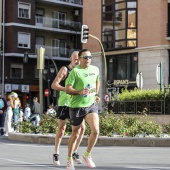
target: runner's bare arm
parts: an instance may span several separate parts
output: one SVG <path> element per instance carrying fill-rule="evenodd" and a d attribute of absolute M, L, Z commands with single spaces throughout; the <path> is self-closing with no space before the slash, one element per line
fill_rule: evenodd
<path fill-rule="evenodd" d="M 60 83 L 63 79 L 64 81 L 67 75 L 67 69 L 64 65 L 59 71 L 52 84 L 51 83 L 51 88 L 55 90 L 61 91 L 65 91 L 65 87 L 61 86 Z"/>

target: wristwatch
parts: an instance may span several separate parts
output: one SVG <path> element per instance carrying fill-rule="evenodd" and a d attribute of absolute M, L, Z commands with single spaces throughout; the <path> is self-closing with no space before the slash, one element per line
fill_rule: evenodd
<path fill-rule="evenodd" d="M 97 95 L 96 93 L 95 96 L 99 97 L 98 93 Z"/>

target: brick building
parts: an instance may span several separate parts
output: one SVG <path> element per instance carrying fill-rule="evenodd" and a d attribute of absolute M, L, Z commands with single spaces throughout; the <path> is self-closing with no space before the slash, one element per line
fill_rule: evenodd
<path fill-rule="evenodd" d="M 56 75 L 55 71 L 53 74 L 49 71 L 55 68 L 52 60 L 55 61 L 58 70 L 64 65 L 68 65 L 70 54 L 75 50 L 81 49 L 80 37 L 81 33 L 82 11 L 82 1 L 80 0 L 17 0 L 2 0 L 2 14 L 5 18 L 2 22 L 2 28 L 4 28 L 4 37 L 1 42 L 1 49 L 3 53 L 1 57 L 1 65 L 4 60 L 4 71 L 1 66 L 1 72 L 5 73 L 1 77 L 1 85 L 4 86 L 4 94 L 9 93 L 15 90 L 18 94 L 23 106 L 32 99 L 33 96 L 39 96 L 39 71 L 37 68 L 37 48 L 41 47 L 45 48 L 45 66 L 44 70 L 47 74 L 42 75 L 44 79 L 43 84 L 43 90 L 48 88 L 52 94 L 47 97 L 44 96 L 44 100 L 45 104 L 51 102 L 55 103 L 56 94 L 51 90 L 51 83 Z M 29 58 L 27 62 L 23 62 L 24 54 L 28 54 Z"/>
<path fill-rule="evenodd" d="M 58 69 L 63 65 L 69 62 L 68 56 L 73 49 L 81 49 L 82 45 L 80 41 L 81 25 L 88 25 L 90 34 L 95 36 L 100 39 L 103 45 L 105 53 L 107 66 L 107 74 L 105 77 L 105 62 L 99 42 L 95 39 L 89 36 L 88 42 L 83 44 L 83 48 L 88 48 L 93 54 L 92 64 L 96 65 L 100 68 L 101 76 L 101 92 L 102 97 L 106 92 L 105 85 L 108 80 L 114 83 L 112 84 L 121 88 L 126 86 L 130 89 L 136 88 L 136 77 L 137 73 L 142 72 L 143 80 L 143 89 L 154 89 L 159 88 L 156 78 L 156 67 L 161 61 L 163 68 L 163 79 L 162 84 L 166 85 L 170 84 L 169 74 L 170 76 L 169 47 L 170 27 L 169 23 L 170 13 L 170 0 L 83 0 L 31 0 L 3 0 L 5 3 L 5 39 L 1 41 L 1 51 L 4 51 L 5 61 L 4 80 L 6 85 L 11 85 L 11 90 L 17 90 L 24 103 L 27 94 L 34 95 L 39 95 L 38 78 L 38 71 L 36 68 L 36 48 L 42 46 L 46 48 L 46 54 L 52 56 L 57 65 Z M 25 93 L 21 91 L 23 85 L 29 85 L 29 93 Z M 29 61 L 24 64 L 23 57 L 26 51 L 29 55 Z M 51 66 L 52 64 L 47 55 L 46 58 L 46 66 Z M 48 87 L 48 81 L 44 81 L 44 88 Z M 4 49 L 2 47 L 4 41 Z M 1 61 L 2 64 L 2 56 Z"/>
<path fill-rule="evenodd" d="M 102 42 L 105 51 L 107 63 L 107 80 L 112 81 L 115 86 L 123 87 L 127 85 L 130 90 L 136 87 L 136 77 L 137 73 L 142 72 L 143 82 L 143 89 L 155 89 L 159 88 L 156 78 L 156 69 L 158 64 L 162 61 L 163 75 L 162 85 L 166 85 L 170 84 L 169 74 L 170 76 L 169 50 L 170 46 L 169 39 L 170 34 L 169 23 L 169 6 L 170 1 L 166 0 L 110 0 L 94 1 L 86 0 L 83 4 L 83 24 L 87 24 L 89 27 L 90 33 L 98 37 Z M 104 63 L 103 58 L 99 55 L 101 51 L 99 43 L 97 41 L 90 37 L 87 44 L 82 45 L 95 53 L 98 61 L 101 60 L 99 66 L 103 72 Z"/>

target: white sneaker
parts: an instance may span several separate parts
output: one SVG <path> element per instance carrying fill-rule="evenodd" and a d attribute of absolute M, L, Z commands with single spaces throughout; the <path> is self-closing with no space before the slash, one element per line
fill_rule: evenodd
<path fill-rule="evenodd" d="M 82 157 L 86 164 L 89 168 L 92 168 L 96 167 L 96 166 L 92 160 L 91 155 L 87 156 L 83 155 Z"/>
<path fill-rule="evenodd" d="M 72 160 L 67 160 L 67 165 L 66 170 L 75 170 L 74 165 Z"/>
<path fill-rule="evenodd" d="M 76 151 L 75 154 L 74 152 L 72 156 L 74 161 L 74 162 L 78 164 L 82 164 L 82 161 L 79 157 L 79 155 Z"/>
<path fill-rule="evenodd" d="M 59 154 L 53 154 L 53 164 L 58 165 L 60 165 L 59 156 Z"/>

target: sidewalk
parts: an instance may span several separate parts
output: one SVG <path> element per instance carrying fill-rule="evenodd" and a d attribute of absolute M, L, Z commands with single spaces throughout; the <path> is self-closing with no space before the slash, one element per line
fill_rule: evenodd
<path fill-rule="evenodd" d="M 150 147 L 170 147 L 170 136 L 166 136 L 166 137 L 159 138 L 155 137 L 99 137 L 97 142 L 96 145 L 97 146 L 131 146 Z M 15 133 L 11 132 L 10 134 L 9 132 L 8 139 L 10 140 L 34 143 L 53 144 L 55 143 L 55 134 L 49 134 L 45 135 L 39 134 L 31 134 Z M 67 145 L 67 144 L 69 137 L 70 136 L 64 136 L 61 143 L 63 145 Z M 82 141 L 81 144 L 81 146 L 87 146 L 87 143 L 88 137 L 85 136 Z"/>

